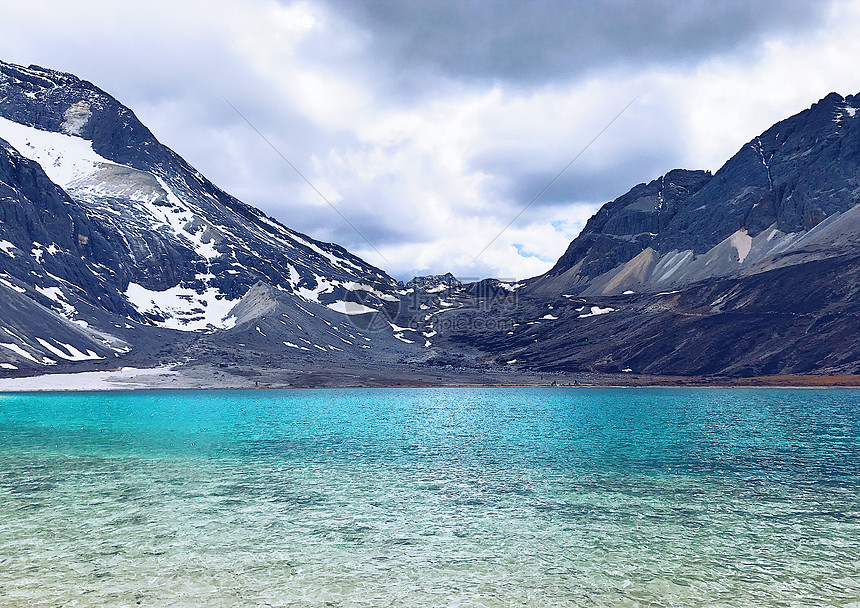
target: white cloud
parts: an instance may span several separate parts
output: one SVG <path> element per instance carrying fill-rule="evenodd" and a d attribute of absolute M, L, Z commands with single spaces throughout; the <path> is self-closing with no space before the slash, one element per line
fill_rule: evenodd
<path fill-rule="evenodd" d="M 743 144 L 776 121 L 801 110 L 831 91 L 860 92 L 860 73 L 850 67 L 860 52 L 860 12 L 857 1 L 837 3 L 820 28 L 782 38 L 765 36 L 760 42 L 691 62 L 605 68 L 579 76 L 526 85 L 490 79 L 463 81 L 439 71 L 427 76 L 422 88 L 405 93 L 397 89 L 417 76 L 404 76 L 401 65 L 373 54 L 373 34 L 350 22 L 347 16 L 316 2 L 250 0 L 239 5 L 223 1 L 178 3 L 159 0 L 136 6 L 105 1 L 5 3 L 0 30 L 0 59 L 67 70 L 96 83 L 131 107 L 155 134 L 224 189 L 314 237 L 337 241 L 401 278 L 426 272 L 519 279 L 547 270 L 598 205 L 675 167 L 716 169 Z M 224 103 L 224 97 L 237 106 L 391 261 L 382 260 Z M 522 209 L 529 199 L 635 95 L 639 100 L 524 214 L 475 262 L 474 257 Z"/>

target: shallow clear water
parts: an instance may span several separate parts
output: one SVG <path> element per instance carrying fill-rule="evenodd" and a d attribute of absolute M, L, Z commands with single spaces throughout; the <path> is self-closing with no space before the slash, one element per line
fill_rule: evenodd
<path fill-rule="evenodd" d="M 394 389 L 390 390 L 157 392 L 0 395 L 0 606 L 860 606 L 860 392 L 829 390 Z"/>

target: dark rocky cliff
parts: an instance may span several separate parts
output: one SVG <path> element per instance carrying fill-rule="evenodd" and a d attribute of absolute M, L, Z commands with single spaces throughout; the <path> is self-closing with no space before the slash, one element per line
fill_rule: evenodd
<path fill-rule="evenodd" d="M 749 250 L 738 251 L 735 267 L 723 260 L 707 259 L 725 254 L 714 248 L 741 231 L 755 241 L 749 263 L 771 253 L 767 248 L 776 244 L 772 235 L 758 243 L 755 239 L 769 229 L 793 237 L 804 235 L 824 221 L 846 212 L 860 201 L 860 134 L 859 97 L 830 94 L 807 110 L 781 121 L 747 143 L 713 175 L 700 171 L 674 170 L 647 184 L 639 184 L 629 192 L 601 208 L 550 271 L 532 282 L 545 290 L 553 284 L 555 291 L 585 291 L 597 278 L 630 261 L 646 250 L 652 253 L 651 267 L 641 273 L 639 287 L 650 287 L 654 290 L 715 276 L 728 276 L 741 271 Z M 689 252 L 685 260 L 672 259 L 680 268 L 673 271 L 675 284 L 660 274 L 660 260 L 669 263 L 668 253 Z M 699 266 L 710 265 L 710 272 L 700 268 L 685 272 L 700 257 Z"/>

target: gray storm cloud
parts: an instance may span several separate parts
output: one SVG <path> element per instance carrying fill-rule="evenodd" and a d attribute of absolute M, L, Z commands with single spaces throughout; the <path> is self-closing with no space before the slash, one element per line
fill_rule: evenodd
<path fill-rule="evenodd" d="M 407 70 L 430 68 L 464 79 L 498 79 L 530 86 L 565 80 L 620 64 L 632 69 L 650 63 L 691 63 L 712 54 L 748 48 L 773 33 L 785 34 L 818 26 L 827 14 L 825 4 L 792 0 L 754 0 L 741 2 L 731 0 L 649 1 L 538 0 L 530 2 L 481 0 L 446 2 L 435 0 L 412 0 L 408 2 L 329 0 L 328 5 L 334 10 L 348 14 L 353 22 L 371 32 L 376 57 Z"/>

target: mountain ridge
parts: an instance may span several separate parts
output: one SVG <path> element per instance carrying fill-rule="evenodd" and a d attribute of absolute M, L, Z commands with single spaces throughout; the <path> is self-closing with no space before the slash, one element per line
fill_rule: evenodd
<path fill-rule="evenodd" d="M 800 238 L 828 218 L 847 212 L 860 198 L 860 122 L 855 117 L 860 98 L 831 93 L 808 109 L 780 121 L 744 145 L 715 173 L 675 169 L 649 183 L 636 185 L 630 191 L 600 208 L 550 271 L 530 280 L 532 284 L 555 284 L 557 291 L 573 290 L 578 292 L 610 294 L 634 288 L 655 290 L 686 284 L 709 276 L 727 276 L 750 268 L 755 260 L 761 270 L 762 259 L 792 249 L 791 240 Z M 598 278 L 632 260 L 650 249 L 652 253 L 637 261 L 639 268 L 627 268 L 634 280 L 605 275 L 601 284 Z M 699 266 L 711 265 L 708 273 L 694 267 L 700 257 Z M 726 258 L 733 248 L 736 265 Z M 773 231 L 763 239 L 755 239 L 767 230 Z M 714 251 L 728 242 L 723 251 Z"/>
<path fill-rule="evenodd" d="M 860 294 L 860 121 L 858 96 L 832 94 L 750 140 L 716 172 L 677 169 L 635 187 L 601 207 L 549 272 L 514 284 L 488 279 L 464 285 L 450 274 L 417 277 L 405 285 L 339 246 L 298 233 L 221 190 L 158 140 L 125 106 L 93 84 L 69 74 L 0 62 L 0 374 L 11 375 L 138 365 L 217 365 L 240 375 L 255 375 L 259 369 L 308 370 L 311 385 L 335 371 L 358 382 L 369 374 L 429 374 L 492 373 L 500 377 L 541 372 L 745 376 L 779 373 L 855 373 L 860 370 Z"/>
<path fill-rule="evenodd" d="M 9 245 L 0 254 L 6 281 L 68 321 L 86 323 L 112 335 L 132 331 L 145 351 L 147 326 L 189 331 L 213 331 L 233 327 L 238 320 L 229 313 L 260 282 L 272 286 L 282 299 L 298 298 L 306 306 L 318 305 L 352 313 L 366 311 L 388 315 L 391 301 L 400 302 L 401 283 L 338 245 L 321 242 L 288 228 L 216 187 L 174 152 L 159 143 L 128 109 L 99 88 L 74 76 L 35 67 L 26 68 L 0 63 L 0 137 L 5 141 L 3 162 L 8 178 L 0 240 Z M 324 317 L 307 311 L 304 322 L 294 323 L 281 342 L 333 353 L 343 349 L 339 336 L 333 335 Z M 31 329 L 14 337 L 15 348 L 0 349 L 12 365 L 29 365 L 46 355 L 36 313 L 29 316 Z M 389 328 L 373 338 L 386 344 L 381 350 L 402 351 L 409 342 L 397 338 L 398 332 Z M 55 224 L 50 231 L 40 225 L 44 218 Z M 15 166 L 26 166 L 31 173 L 13 172 Z M 359 354 L 367 349 L 351 344 Z M 350 317 L 341 314 L 340 325 Z"/>

